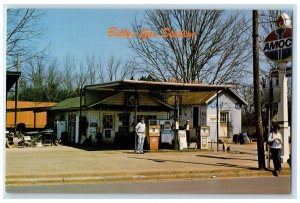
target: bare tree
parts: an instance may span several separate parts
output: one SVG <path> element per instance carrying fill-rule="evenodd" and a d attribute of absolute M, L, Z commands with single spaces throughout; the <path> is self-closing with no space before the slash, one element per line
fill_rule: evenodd
<path fill-rule="evenodd" d="M 34 57 L 27 61 L 23 65 L 24 69 L 23 74 L 19 81 L 19 88 L 18 92 L 19 92 L 18 98 L 21 100 L 30 101 L 42 101 L 45 99 L 44 84 L 45 79 L 46 67 L 44 62 L 42 58 L 38 57 Z"/>
<path fill-rule="evenodd" d="M 20 100 L 31 101 L 38 101 L 57 102 L 63 99 L 61 82 L 62 78 L 60 72 L 57 68 L 57 61 L 55 60 L 52 61 L 48 67 L 45 62 L 42 58 L 36 57 L 31 59 L 24 64 L 24 68 L 26 71 L 26 77 L 23 77 L 22 82 L 19 87 L 20 91 L 19 92 L 19 96 Z"/>
<path fill-rule="evenodd" d="M 96 81 L 96 72 L 95 57 L 93 56 L 91 57 L 86 57 L 85 64 L 87 67 L 87 77 L 88 81 L 86 81 L 90 84 L 94 84 Z"/>
<path fill-rule="evenodd" d="M 83 69 L 80 69 L 80 72 L 76 72 L 74 79 L 75 83 L 75 87 L 76 95 L 78 96 L 80 94 L 80 90 L 85 86 L 83 85 L 86 85 L 87 78 L 85 70 L 84 72 Z"/>
<path fill-rule="evenodd" d="M 62 91 L 61 82 L 63 80 L 62 75 L 60 70 L 58 70 L 58 65 L 56 60 L 53 60 L 52 62 L 47 69 L 46 73 L 45 71 L 45 76 L 43 80 L 44 80 L 45 84 L 45 95 L 48 102 L 57 102 L 61 100 L 62 98 L 62 94 L 61 96 Z"/>
<path fill-rule="evenodd" d="M 115 58 L 115 56 L 110 56 L 107 62 L 107 66 L 108 76 L 109 81 L 111 81 L 116 80 L 118 75 L 117 74 L 119 70 L 121 63 L 121 59 L 119 58 Z"/>
<path fill-rule="evenodd" d="M 24 75 L 20 84 L 19 98 L 22 100 L 35 101 L 40 101 L 59 102 L 68 98 L 79 96 L 82 88 L 86 85 L 100 83 L 120 79 L 124 79 L 133 76 L 135 67 L 135 63 L 129 60 L 123 63 L 122 63 L 120 58 L 116 58 L 115 56 L 111 56 L 105 64 L 101 57 L 90 56 L 80 59 L 66 54 L 61 63 L 55 59 L 49 63 L 44 57 L 33 57 L 24 64 Z"/>
<path fill-rule="evenodd" d="M 245 125 L 250 126 L 255 125 L 254 120 L 254 109 L 253 90 L 253 84 L 248 84 L 246 83 L 242 84 L 240 83 L 237 88 L 239 93 L 246 102 L 247 100 L 248 105 L 244 105 L 241 110 L 242 112 L 242 124 Z"/>
<path fill-rule="evenodd" d="M 76 58 L 69 55 L 66 55 L 63 60 L 62 70 L 62 78 L 63 78 L 61 82 L 62 84 L 62 86 L 65 92 L 65 97 L 68 98 L 76 96 L 74 93 L 76 81 L 75 79 L 76 77 L 77 67 L 78 61 Z M 80 68 L 79 69 L 80 71 Z"/>
<path fill-rule="evenodd" d="M 134 76 L 135 72 L 135 70 L 137 67 L 134 61 L 129 60 L 124 63 L 123 64 L 120 71 L 120 78 L 121 80 L 131 78 Z"/>
<path fill-rule="evenodd" d="M 76 63 L 79 64 L 77 70 L 72 72 L 74 72 L 74 78 L 73 78 L 76 95 L 77 97 L 80 93 L 80 91 L 85 85 L 92 84 L 101 83 L 105 81 L 105 75 L 103 67 L 103 62 L 101 58 L 98 58 L 94 56 L 86 56 L 85 59 L 77 61 Z"/>
<path fill-rule="evenodd" d="M 88 84 L 91 84 L 100 83 L 105 81 L 105 75 L 103 67 L 103 62 L 101 58 L 98 58 L 94 56 L 90 56 L 92 57 L 86 57 L 85 61 L 85 65 L 87 69 L 86 71 L 87 77 L 86 75 L 87 79 L 86 83 Z"/>
<path fill-rule="evenodd" d="M 95 66 L 96 70 L 95 69 L 96 75 L 95 75 L 96 77 L 96 81 L 99 83 L 103 83 L 105 80 L 105 76 L 103 62 L 101 58 L 97 58 L 95 62 Z"/>
<path fill-rule="evenodd" d="M 41 39 L 44 34 L 43 30 L 40 25 L 39 21 L 43 13 L 34 9 L 7 9 L 7 19 L 6 42 L 6 62 L 7 70 L 13 70 L 15 66 L 16 58 L 19 56 L 21 64 L 26 61 L 38 56 L 45 56 L 46 48 L 39 49 L 39 44 Z"/>
<path fill-rule="evenodd" d="M 31 82 L 31 86 L 33 90 L 32 95 L 31 95 L 33 99 L 32 101 L 43 101 L 44 95 L 44 86 L 43 82 L 46 70 L 45 72 L 46 67 L 42 58 L 36 57 L 37 58 L 32 58 L 32 59 L 28 61 L 28 67 L 26 67 L 30 72 L 30 73 L 29 77 Z"/>
<path fill-rule="evenodd" d="M 164 81 L 168 80 L 168 78 L 174 78 L 183 82 L 201 81 L 211 84 L 219 84 L 227 82 L 237 82 L 246 72 L 247 66 L 251 58 L 250 37 L 243 32 L 248 28 L 243 16 L 240 12 L 227 12 L 220 10 L 150 10 L 146 12 L 146 23 L 136 21 L 133 25 L 133 29 L 137 34 L 136 38 L 130 40 L 130 47 L 135 50 L 142 63 L 139 67 L 143 67 L 142 71 L 147 73 L 152 72 L 154 77 Z M 190 33 L 194 33 L 194 37 L 180 37 L 173 32 L 185 32 L 186 36 Z M 149 35 L 151 31 L 154 35 Z"/>

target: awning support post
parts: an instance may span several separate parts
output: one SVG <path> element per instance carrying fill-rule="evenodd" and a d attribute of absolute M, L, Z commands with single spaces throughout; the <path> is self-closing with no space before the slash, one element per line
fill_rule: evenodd
<path fill-rule="evenodd" d="M 137 124 L 137 87 L 135 87 L 135 122 L 133 123 L 135 123 L 134 127 L 134 131 L 135 143 L 135 152 L 137 152 L 137 136 L 135 128 Z"/>

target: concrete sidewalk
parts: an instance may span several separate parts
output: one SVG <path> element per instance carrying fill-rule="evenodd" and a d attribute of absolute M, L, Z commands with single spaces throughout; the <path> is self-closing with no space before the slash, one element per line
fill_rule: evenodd
<path fill-rule="evenodd" d="M 87 150 L 64 146 L 53 146 L 30 148 L 18 148 L 6 149 L 6 185 L 42 184 L 79 183 L 115 181 L 134 181 L 149 180 L 189 179 L 232 177 L 265 176 L 272 176 L 272 171 L 257 170 L 258 163 L 257 156 L 256 144 L 238 145 L 231 144 L 231 152 L 223 152 L 219 146 L 220 151 L 216 152 L 216 147 L 211 150 L 189 150 L 183 151 L 161 150 L 154 152 L 147 152 L 144 154 L 136 154 L 131 150 L 99 150 L 95 148 L 90 148 Z M 290 170 L 287 163 L 284 163 L 281 175 L 290 175 Z"/>

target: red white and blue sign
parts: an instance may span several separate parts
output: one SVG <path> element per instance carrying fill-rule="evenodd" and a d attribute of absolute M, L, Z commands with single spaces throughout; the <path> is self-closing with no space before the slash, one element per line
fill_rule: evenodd
<path fill-rule="evenodd" d="M 266 38 L 264 42 L 263 51 L 267 58 L 274 61 L 281 62 L 286 62 L 290 60 L 291 60 L 292 52 L 292 28 L 288 27 L 281 27 L 271 32 Z"/>

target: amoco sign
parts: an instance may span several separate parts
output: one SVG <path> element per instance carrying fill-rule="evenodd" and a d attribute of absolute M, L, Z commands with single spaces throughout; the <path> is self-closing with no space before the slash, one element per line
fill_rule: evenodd
<path fill-rule="evenodd" d="M 268 35 L 265 39 L 263 49 L 263 51 L 267 58 L 274 61 L 279 62 L 286 62 L 290 60 L 291 60 L 292 52 L 292 30 L 291 26 L 290 19 L 287 15 L 288 14 L 281 14 L 276 23 L 277 27 L 277 29 L 268 34 Z"/>

